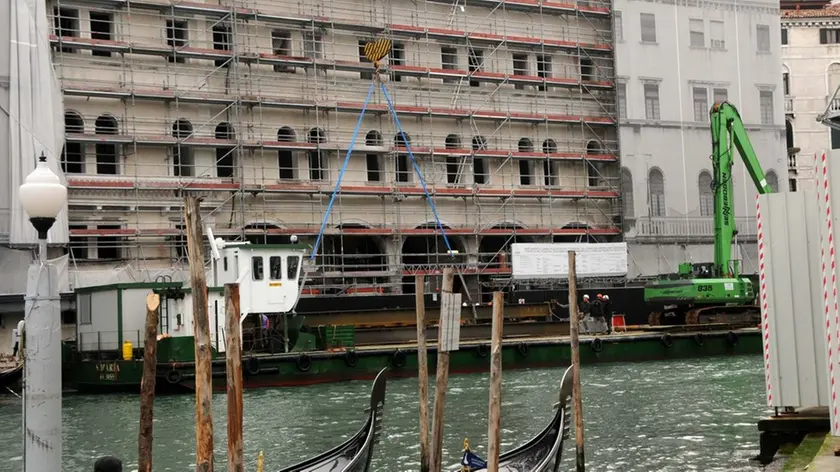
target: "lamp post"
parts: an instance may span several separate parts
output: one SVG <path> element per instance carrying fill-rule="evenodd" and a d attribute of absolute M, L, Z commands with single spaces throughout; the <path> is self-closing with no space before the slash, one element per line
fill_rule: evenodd
<path fill-rule="evenodd" d="M 47 165 L 46 156 L 42 153 L 35 169 L 26 179 L 19 189 L 20 202 L 38 233 L 39 259 L 29 266 L 25 310 L 24 396 L 23 405 L 24 472 L 60 471 L 62 454 L 61 401 L 62 392 L 60 301 L 56 268 L 47 262 L 47 234 L 67 201 L 67 189 Z"/>

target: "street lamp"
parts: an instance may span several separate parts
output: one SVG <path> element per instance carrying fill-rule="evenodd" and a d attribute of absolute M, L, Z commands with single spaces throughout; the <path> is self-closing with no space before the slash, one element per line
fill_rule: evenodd
<path fill-rule="evenodd" d="M 61 395 L 62 391 L 60 301 L 57 269 L 47 261 L 47 234 L 67 202 L 67 189 L 47 165 L 47 158 L 42 152 L 35 170 L 29 174 L 19 189 L 19 197 L 22 205 L 38 233 L 39 259 L 30 265 L 28 274 L 25 315 L 23 429 L 24 443 L 24 472 L 62 471 L 62 460 Z"/>

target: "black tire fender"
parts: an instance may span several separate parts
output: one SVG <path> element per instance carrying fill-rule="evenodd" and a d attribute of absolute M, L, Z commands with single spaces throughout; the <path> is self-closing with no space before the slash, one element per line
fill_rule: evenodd
<path fill-rule="evenodd" d="M 697 345 L 699 346 L 703 346 L 705 342 L 705 338 L 703 334 L 701 333 L 696 333 L 694 336 L 694 340 Z"/>
<path fill-rule="evenodd" d="M 260 364 L 260 360 L 256 357 L 250 357 L 246 362 L 246 368 L 247 372 L 251 375 L 256 375 L 260 373 L 261 368 Z"/>
<path fill-rule="evenodd" d="M 488 356 L 490 352 L 488 345 L 484 344 L 480 344 L 476 346 L 476 350 L 478 357 L 479 357 L 483 358 Z"/>
<path fill-rule="evenodd" d="M 597 337 L 591 341 L 590 345 L 593 351 L 597 352 L 601 352 L 603 348 L 603 342 L 601 338 Z"/>
<path fill-rule="evenodd" d="M 517 350 L 519 354 L 523 357 L 527 357 L 529 353 L 529 348 L 528 344 L 522 342 L 517 345 Z"/>
<path fill-rule="evenodd" d="M 347 366 L 351 367 L 355 367 L 357 364 L 358 360 L 358 356 L 354 350 L 349 350 L 345 352 L 344 357 L 344 361 Z"/>
<path fill-rule="evenodd" d="M 738 335 L 735 333 L 731 331 L 730 330 L 727 334 L 727 340 L 730 346 L 736 346 L 738 343 Z"/>
<path fill-rule="evenodd" d="M 306 372 L 310 370 L 312 366 L 312 360 L 307 354 L 303 353 L 297 357 L 296 362 L 296 366 L 298 370 L 302 372 Z"/>
<path fill-rule="evenodd" d="M 182 375 L 179 370 L 175 370 L 173 369 L 166 374 L 166 380 L 171 384 L 176 384 L 180 383 L 182 379 Z"/>
<path fill-rule="evenodd" d="M 663 345 L 667 348 L 669 348 L 673 346 L 673 340 L 670 334 L 666 333 L 661 336 L 660 340 Z"/>
<path fill-rule="evenodd" d="M 399 349 L 397 349 L 392 356 L 391 361 L 395 367 L 400 368 L 405 366 L 407 360 L 407 356 L 405 352 Z"/>

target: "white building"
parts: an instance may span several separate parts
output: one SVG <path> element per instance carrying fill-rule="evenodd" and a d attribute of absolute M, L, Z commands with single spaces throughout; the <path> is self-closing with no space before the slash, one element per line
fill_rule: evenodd
<path fill-rule="evenodd" d="M 711 142 L 709 111 L 714 101 L 727 100 L 737 106 L 770 184 L 782 192 L 788 188 L 782 83 L 780 74 L 781 50 L 778 2 L 766 1 L 751 2 L 717 1 L 688 6 L 671 2 L 654 3 L 631 0 L 615 0 L 616 62 L 620 116 L 620 153 L 622 164 L 622 189 L 627 240 L 646 244 L 633 254 L 638 265 L 652 271 L 651 264 L 658 264 L 659 271 L 674 271 L 679 262 L 691 260 L 698 262 L 712 260 L 713 204 L 711 186 Z M 735 169 L 736 211 L 745 270 L 755 271 L 755 189 L 738 157 Z"/>

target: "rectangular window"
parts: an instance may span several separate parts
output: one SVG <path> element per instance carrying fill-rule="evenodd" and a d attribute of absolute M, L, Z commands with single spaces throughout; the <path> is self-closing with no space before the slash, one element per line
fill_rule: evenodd
<path fill-rule="evenodd" d="M 512 57 L 513 59 L 513 75 L 520 76 L 528 76 L 530 72 L 529 73 L 528 60 L 528 55 L 524 53 L 514 53 Z M 525 85 L 521 83 L 516 83 L 514 87 L 521 90 L 525 88 Z"/>
<path fill-rule="evenodd" d="M 788 29 L 783 27 L 781 29 L 781 44 L 784 45 L 788 45 Z"/>
<path fill-rule="evenodd" d="M 790 95 L 790 84 L 789 73 L 787 72 L 783 72 L 783 86 L 784 94 L 786 97 Z"/>
<path fill-rule="evenodd" d="M 396 164 L 396 181 L 402 183 L 410 181 L 411 174 L 410 167 L 410 159 L 408 154 L 401 154 L 403 153 L 397 155 Z"/>
<path fill-rule="evenodd" d="M 325 180 L 327 168 L 325 164 L 326 158 L 325 153 L 320 150 L 308 151 L 309 172 L 310 180 Z"/>
<path fill-rule="evenodd" d="M 321 33 L 310 31 L 306 31 L 302 33 L 303 38 L 304 54 L 305 57 L 313 59 L 321 59 L 323 54 L 323 39 Z"/>
<path fill-rule="evenodd" d="M 715 103 L 722 103 L 728 100 L 728 93 L 727 89 L 723 88 L 714 88 L 713 93 L 713 99 Z"/>
<path fill-rule="evenodd" d="M 616 42 L 623 41 L 623 33 L 622 12 L 620 11 L 614 11 L 614 41 Z"/>
<path fill-rule="evenodd" d="M 78 305 L 77 310 L 77 317 L 79 324 L 92 324 L 92 319 L 91 312 L 92 314 L 91 303 L 91 293 L 86 293 L 84 294 L 79 294 L 77 298 Z"/>
<path fill-rule="evenodd" d="M 392 48 L 390 54 L 390 61 L 391 65 L 396 66 L 404 66 L 406 63 L 406 58 L 405 45 L 402 43 L 393 43 Z M 391 75 L 393 80 L 396 82 L 400 82 L 403 76 L 398 72 L 392 71 Z"/>
<path fill-rule="evenodd" d="M 371 62 L 366 56 L 365 51 L 365 47 L 368 42 L 367 40 L 358 40 L 358 47 L 359 59 L 362 64 L 371 64 Z M 360 72 L 360 78 L 363 80 L 369 80 L 373 78 L 372 66 L 370 71 L 364 71 Z"/>
<path fill-rule="evenodd" d="M 112 41 L 112 35 L 113 15 L 108 13 L 90 11 L 90 18 L 91 38 L 97 40 Z M 98 50 L 94 49 L 92 52 L 92 56 L 111 57 L 111 52 L 109 51 Z"/>
<path fill-rule="evenodd" d="M 292 56 L 291 33 L 287 31 L 276 30 L 271 32 L 272 40 L 272 55 L 279 56 L 285 57 Z M 295 73 L 295 68 L 281 64 L 275 64 L 273 68 L 275 72 Z"/>
<path fill-rule="evenodd" d="M 471 48 L 469 48 L 468 53 L 468 59 L 469 71 L 471 74 L 482 70 L 484 65 L 484 59 L 483 50 Z M 470 86 L 475 87 L 481 86 L 479 80 L 470 80 Z"/>
<path fill-rule="evenodd" d="M 533 162 L 524 158 L 519 161 L 520 185 L 527 186 L 534 184 L 534 171 Z"/>
<path fill-rule="evenodd" d="M 640 13 L 641 33 L 641 41 L 643 42 L 656 43 L 656 38 L 655 15 L 648 13 Z"/>
<path fill-rule="evenodd" d="M 831 127 L 830 141 L 831 139 L 831 149 L 840 149 L 840 130 L 835 129 Z"/>
<path fill-rule="evenodd" d="M 820 28 L 820 44 L 840 44 L 840 28 Z"/>
<path fill-rule="evenodd" d="M 54 7 L 54 27 L 55 33 L 58 38 L 75 38 L 79 37 L 79 12 L 75 9 Z M 59 49 L 61 52 L 70 53 L 74 53 L 76 49 L 61 45 Z"/>
<path fill-rule="evenodd" d="M 300 265 L 300 260 L 301 260 L 300 256 L 289 256 L 287 260 L 287 279 L 293 281 L 297 280 L 298 272 Z"/>
<path fill-rule="evenodd" d="M 660 120 L 659 88 L 658 84 L 649 84 L 644 84 L 645 112 L 646 119 L 651 120 Z"/>
<path fill-rule="evenodd" d="M 552 57 L 548 55 L 542 55 L 538 54 L 536 57 L 537 73 L 538 77 L 544 79 L 552 77 Z M 539 90 L 545 90 L 546 86 L 542 84 L 538 86 Z"/>
<path fill-rule="evenodd" d="M 710 45 L 711 49 L 718 50 L 725 50 L 725 33 L 724 22 L 720 20 L 710 20 Z"/>
<path fill-rule="evenodd" d="M 689 19 L 690 43 L 690 47 L 705 47 L 705 25 L 703 19 Z"/>
<path fill-rule="evenodd" d="M 87 236 L 75 236 L 71 235 L 69 238 L 69 248 L 72 261 L 88 260 L 88 240 Z M 83 225 L 70 225 L 69 229 L 71 233 L 75 230 L 88 230 L 87 226 Z"/>
<path fill-rule="evenodd" d="M 121 242 L 122 238 L 118 236 L 99 236 L 97 240 L 97 259 L 117 260 L 121 258 Z M 102 225 L 97 226 L 97 230 L 104 231 L 110 231 L 123 229 L 118 225 Z"/>
<path fill-rule="evenodd" d="M 231 31 L 223 24 L 218 24 L 212 27 L 213 47 L 214 50 L 225 51 L 232 51 L 232 40 Z M 215 67 L 228 66 L 230 62 L 230 58 L 219 58 L 214 61 Z"/>
<path fill-rule="evenodd" d="M 447 184 L 459 184 L 461 175 L 460 174 L 460 158 L 456 157 L 446 157 L 446 164 Z"/>
<path fill-rule="evenodd" d="M 757 52 L 771 52 L 770 29 L 768 25 L 756 25 L 756 30 Z"/>
<path fill-rule="evenodd" d="M 270 270 L 270 280 L 282 280 L 283 271 L 282 270 L 282 256 L 271 256 L 269 260 Z"/>
<path fill-rule="evenodd" d="M 486 168 L 486 163 L 484 159 L 475 157 L 473 165 L 474 183 L 479 184 L 485 184 L 489 183 L 489 175 Z"/>
<path fill-rule="evenodd" d="M 379 154 L 366 154 L 367 174 L 367 180 L 371 182 L 377 182 L 381 181 L 382 177 L 381 172 L 382 168 Z"/>
<path fill-rule="evenodd" d="M 709 117 L 708 95 L 706 87 L 693 87 L 693 97 L 694 119 L 698 122 L 707 122 Z"/>
<path fill-rule="evenodd" d="M 175 50 L 173 56 L 168 57 L 168 62 L 185 63 L 185 58 L 182 56 L 178 56 L 177 50 L 188 45 L 188 25 L 187 21 L 171 20 L 167 20 L 166 25 L 167 45 Z"/>
<path fill-rule="evenodd" d="M 766 124 L 768 125 L 773 124 L 774 120 L 773 97 L 773 91 L 760 91 L 760 102 L 761 124 Z"/>
<path fill-rule="evenodd" d="M 443 69 L 450 70 L 459 70 L 459 65 L 457 49 L 453 47 L 441 47 L 441 64 Z M 458 79 L 454 78 L 444 78 L 442 83 L 457 83 Z"/>
<path fill-rule="evenodd" d="M 263 280 L 264 276 L 263 269 L 264 271 L 263 262 L 263 256 L 252 256 L 252 280 L 258 281 Z"/>
<path fill-rule="evenodd" d="M 617 98 L 618 116 L 622 119 L 627 119 L 627 90 L 626 83 L 618 83 L 616 92 Z"/>

